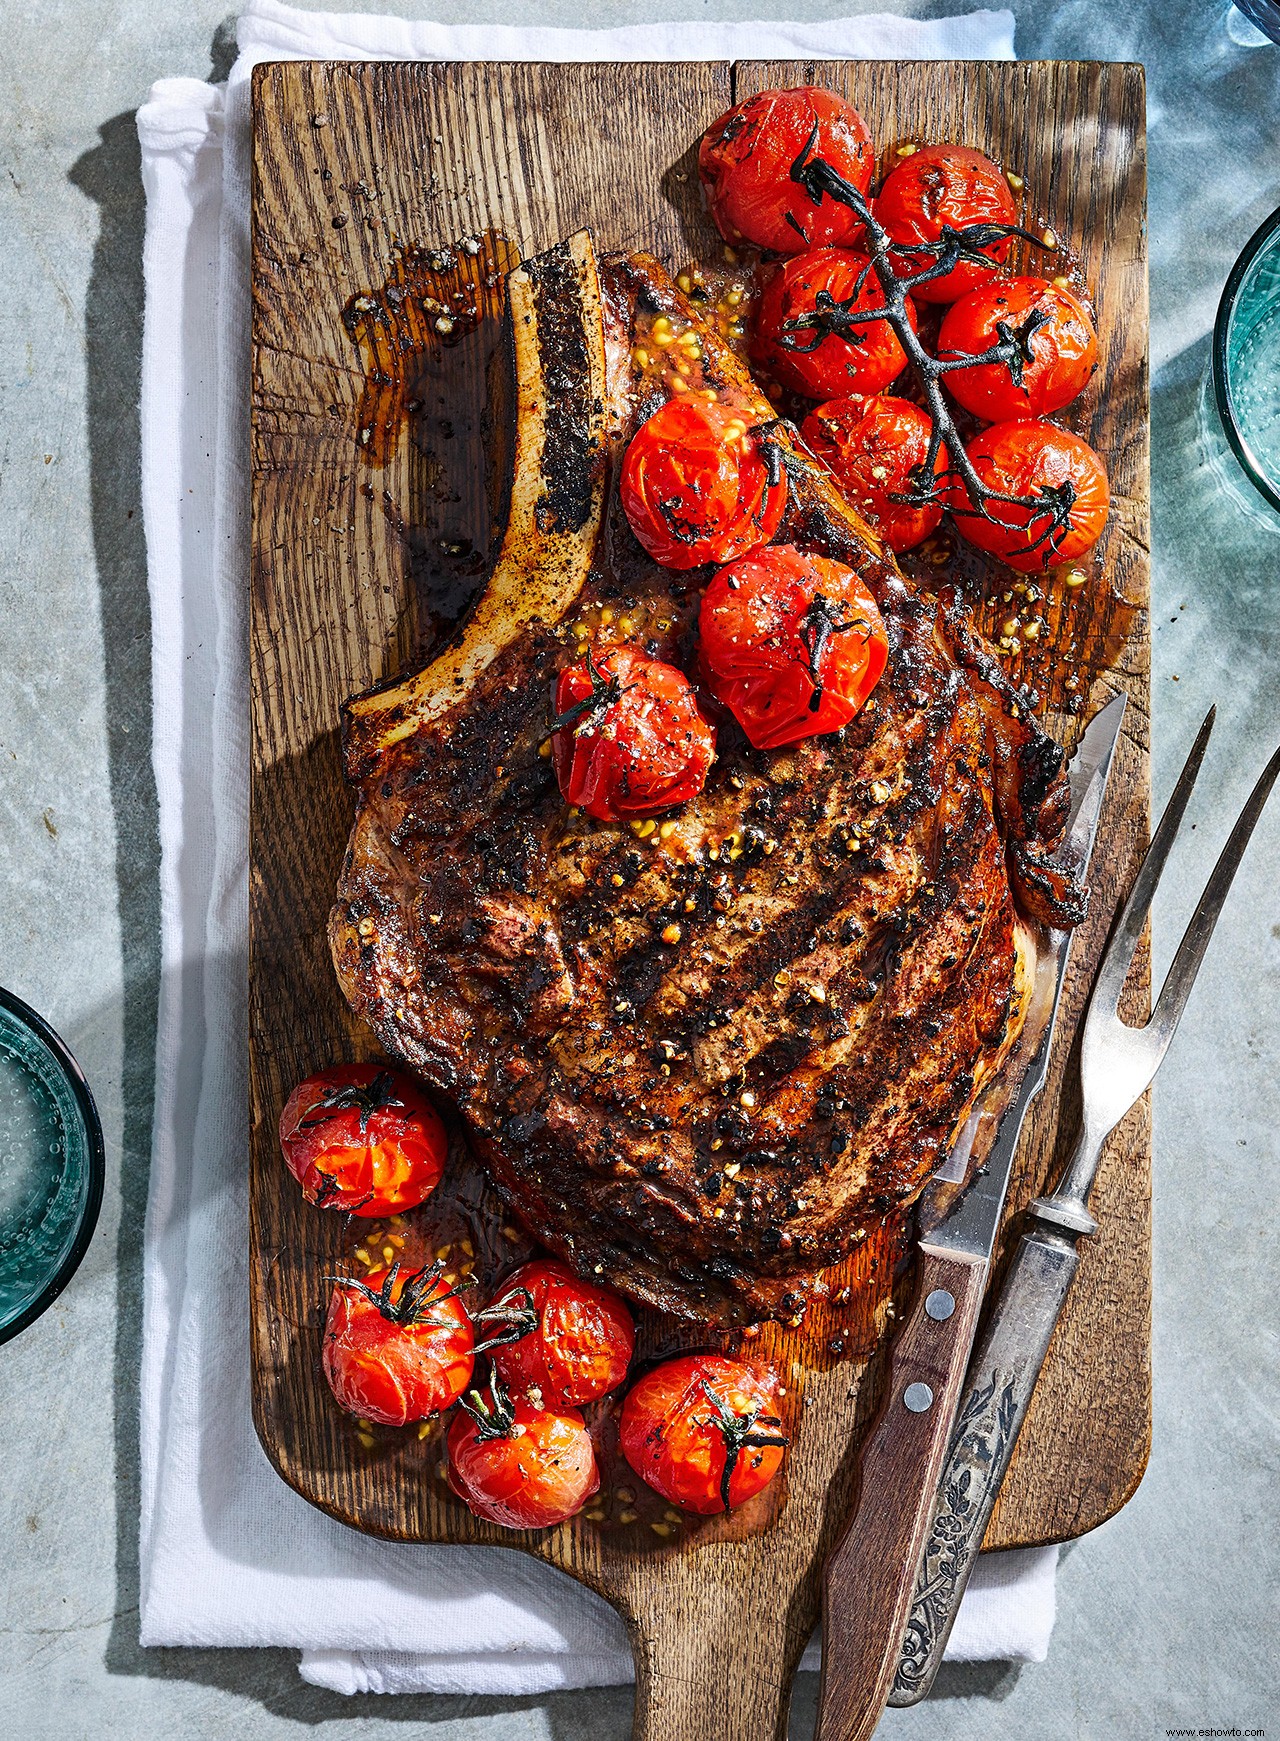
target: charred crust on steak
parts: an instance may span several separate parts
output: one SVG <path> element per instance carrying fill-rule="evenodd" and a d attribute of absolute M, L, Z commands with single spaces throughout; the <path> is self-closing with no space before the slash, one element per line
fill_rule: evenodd
<path fill-rule="evenodd" d="M 516 365 L 536 372 L 520 402 L 543 405 L 565 327 L 582 335 L 589 385 L 565 389 L 554 416 L 538 413 L 556 451 L 575 454 L 591 479 L 590 509 L 575 530 L 543 531 L 530 504 L 558 501 L 542 469 L 547 448 L 517 437 L 512 523 L 489 592 L 444 656 L 372 704 L 351 703 L 348 768 L 360 798 L 330 930 L 335 965 L 346 996 L 386 1049 L 455 1101 L 498 1188 L 535 1237 L 580 1270 L 665 1311 L 715 1325 L 794 1316 L 875 1218 L 917 1194 L 1020 1032 L 1035 949 L 1027 922 L 1077 923 L 1085 897 L 1047 861 L 1067 816 L 1062 756 L 968 624 L 959 600 L 920 597 L 661 267 L 642 255 L 593 260 L 577 237 L 551 311 L 553 268 L 527 265 L 529 329 Z M 656 398 L 630 364 L 638 339 L 660 312 L 700 332 L 703 380 L 786 450 L 790 500 L 779 538 L 856 565 L 878 600 L 890 646 L 887 668 L 871 700 L 845 730 L 772 752 L 753 751 L 727 718 L 704 793 L 647 836 L 569 815 L 543 755 L 556 674 L 582 654 L 569 625 L 587 614 L 598 654 L 610 642 L 603 611 L 644 625 L 635 634 L 689 667 L 700 573 L 670 575 L 643 556 L 602 478 Z M 516 583 L 526 564 L 537 606 Z"/>

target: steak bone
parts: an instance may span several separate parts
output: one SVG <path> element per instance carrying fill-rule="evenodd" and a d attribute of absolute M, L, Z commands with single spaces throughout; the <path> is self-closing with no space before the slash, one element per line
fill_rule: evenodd
<path fill-rule="evenodd" d="M 355 785 L 368 776 L 388 749 L 438 721 L 471 692 L 485 670 L 535 624 L 556 624 L 579 594 L 593 564 L 604 511 L 606 476 L 606 372 L 599 275 L 590 236 L 584 230 L 516 269 L 507 280 L 517 398 L 510 511 L 498 559 L 484 591 L 450 643 L 420 672 L 350 700 L 342 711 L 345 774 Z"/>

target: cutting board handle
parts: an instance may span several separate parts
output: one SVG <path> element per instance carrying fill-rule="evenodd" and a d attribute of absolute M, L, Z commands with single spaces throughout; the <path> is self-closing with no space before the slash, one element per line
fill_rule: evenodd
<path fill-rule="evenodd" d="M 642 1611 L 627 1614 L 637 1674 L 633 1741 L 786 1741 L 792 1676 L 807 1639 L 796 1634 L 776 1605 L 776 1590 L 742 1578 L 741 1560 L 716 1543 L 679 1562 L 671 1561 L 670 1575 Z"/>

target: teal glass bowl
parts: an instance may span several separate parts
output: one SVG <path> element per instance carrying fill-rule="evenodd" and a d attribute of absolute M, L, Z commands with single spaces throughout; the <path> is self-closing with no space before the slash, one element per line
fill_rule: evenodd
<path fill-rule="evenodd" d="M 55 1300 L 77 1269 L 94 1231 L 101 1204 L 105 1169 L 101 1127 L 91 1091 L 72 1053 L 51 1027 L 27 1005 L 0 987 L 0 1344 L 10 1339 L 34 1322 Z"/>
<path fill-rule="evenodd" d="M 1217 408 L 1229 445 L 1253 486 L 1272 508 L 1280 512 L 1280 214 L 1277 210 L 1253 236 L 1232 269 L 1220 301 L 1213 338 L 1212 375 Z"/>

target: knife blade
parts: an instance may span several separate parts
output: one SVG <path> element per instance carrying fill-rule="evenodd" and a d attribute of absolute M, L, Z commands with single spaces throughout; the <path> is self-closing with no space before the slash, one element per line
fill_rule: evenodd
<path fill-rule="evenodd" d="M 945 1167 L 921 1196 L 915 1297 L 895 1340 L 881 1408 L 864 1444 L 854 1510 L 824 1568 L 822 1673 L 815 1741 L 868 1741 L 889 1698 L 911 1609 L 917 1571 L 934 1516 L 937 1492 L 1023 1122 L 1045 1079 L 1073 933 L 1049 931 L 1037 963 L 1033 1004 L 1040 999 L 1043 1028 L 1016 1090 L 1001 1115 L 990 1151 L 965 1183 Z M 1102 709 L 1085 729 L 1069 768 L 1071 799 L 1065 840 L 1055 858 L 1064 867 L 1083 874 L 1091 856 L 1125 709 L 1123 693 Z"/>
<path fill-rule="evenodd" d="M 998 1131 L 988 1156 L 957 1193 L 944 1190 L 952 1180 L 941 1177 L 923 1193 L 916 1220 L 921 1241 L 943 1249 L 991 1255 L 1002 1215 L 1009 1180 L 1026 1113 L 1045 1082 L 1074 931 L 1049 930 L 1037 961 L 1034 999 L 1049 1004 L 1035 1047 L 1014 1096 L 1000 1117 Z M 1067 770 L 1072 796 L 1065 837 L 1053 861 L 1086 879 L 1115 749 L 1126 710 L 1127 697 L 1123 692 L 1099 711 L 1082 735 Z"/>

